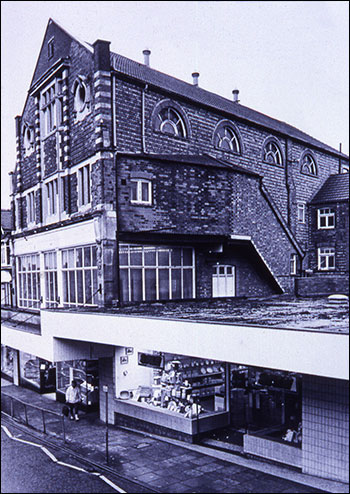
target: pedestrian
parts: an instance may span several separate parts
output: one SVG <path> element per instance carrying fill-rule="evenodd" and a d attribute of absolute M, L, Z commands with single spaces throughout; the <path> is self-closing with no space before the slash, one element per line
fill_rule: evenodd
<path fill-rule="evenodd" d="M 70 415 L 70 419 L 73 420 L 75 419 L 77 421 L 79 420 L 78 411 L 79 403 L 82 401 L 80 388 L 75 380 L 72 380 L 71 385 L 67 388 L 66 393 L 66 402 L 69 408 Z"/>

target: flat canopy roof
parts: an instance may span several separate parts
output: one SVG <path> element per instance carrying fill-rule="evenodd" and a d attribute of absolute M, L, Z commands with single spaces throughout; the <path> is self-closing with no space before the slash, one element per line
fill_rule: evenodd
<path fill-rule="evenodd" d="M 89 311 L 120 315 L 124 315 L 187 320 L 218 323 L 288 329 L 349 334 L 349 302 L 345 300 L 341 302 L 331 301 L 327 297 L 309 298 L 299 298 L 283 296 L 260 299 L 246 299 L 240 298 L 228 299 L 206 300 L 142 303 L 117 308 L 101 309 L 76 308 L 63 310 L 79 311 Z"/>

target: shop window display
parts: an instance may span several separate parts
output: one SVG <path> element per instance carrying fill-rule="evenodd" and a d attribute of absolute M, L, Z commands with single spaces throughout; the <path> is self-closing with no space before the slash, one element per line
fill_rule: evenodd
<path fill-rule="evenodd" d="M 14 352 L 15 350 L 9 347 L 2 345 L 1 346 L 1 372 L 7 376 L 11 378 L 13 378 L 13 372 Z"/>
<path fill-rule="evenodd" d="M 117 398 L 142 403 L 161 410 L 165 410 L 181 415 L 185 418 L 192 418 L 210 413 L 222 412 L 226 410 L 225 397 L 225 368 L 221 362 L 167 354 L 160 354 L 156 352 L 135 352 L 135 356 L 131 354 L 126 362 L 124 356 L 127 349 L 119 348 L 116 353 L 117 367 Z"/>

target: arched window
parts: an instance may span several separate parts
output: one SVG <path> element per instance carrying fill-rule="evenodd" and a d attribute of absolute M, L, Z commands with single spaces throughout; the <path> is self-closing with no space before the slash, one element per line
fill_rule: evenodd
<path fill-rule="evenodd" d="M 279 147 L 274 141 L 270 140 L 265 144 L 263 152 L 263 161 L 267 163 L 273 164 L 281 166 L 283 165 L 283 160 L 281 151 Z"/>
<path fill-rule="evenodd" d="M 163 133 L 181 137 L 186 138 L 186 127 L 181 115 L 178 111 L 171 107 L 165 107 L 158 112 L 157 117 L 155 121 L 155 128 Z"/>
<path fill-rule="evenodd" d="M 222 127 L 218 129 L 215 135 L 215 147 L 228 151 L 239 153 L 240 151 L 239 141 L 234 131 L 227 125 Z"/>
<path fill-rule="evenodd" d="M 238 133 L 235 129 L 234 125 L 227 121 L 223 121 L 219 123 L 214 131 L 213 143 L 216 148 L 226 151 L 237 153 L 241 153 L 241 145 Z"/>
<path fill-rule="evenodd" d="M 25 125 L 23 129 L 23 143 L 26 155 L 30 154 L 31 152 L 34 148 L 34 129 L 26 124 Z"/>
<path fill-rule="evenodd" d="M 302 157 L 301 162 L 301 167 L 300 171 L 304 174 L 313 176 L 317 176 L 317 168 L 316 163 L 313 157 L 308 153 L 307 153 Z"/>
<path fill-rule="evenodd" d="M 89 87 L 86 83 L 86 78 L 83 76 L 78 76 L 73 84 L 72 91 L 74 99 L 74 106 L 75 118 L 78 120 L 82 120 L 90 110 L 90 94 Z"/>

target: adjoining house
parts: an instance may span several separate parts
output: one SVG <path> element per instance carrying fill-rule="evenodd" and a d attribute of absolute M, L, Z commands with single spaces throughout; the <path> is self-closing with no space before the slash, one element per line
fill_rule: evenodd
<path fill-rule="evenodd" d="M 28 385 L 44 393 L 55 389 L 59 401 L 72 377 L 82 384 L 85 410 L 100 409 L 101 420 L 105 420 L 105 399 L 109 404 L 109 421 L 189 440 L 227 426 L 241 430 L 246 452 L 293 465 L 310 474 L 348 481 L 348 439 L 347 306 L 329 305 L 325 298 L 305 302 L 295 299 L 296 280 L 309 280 L 307 269 L 312 269 L 314 248 L 339 248 L 320 244 L 312 222 L 314 201 L 322 191 L 348 169 L 348 156 L 287 124 L 242 106 L 235 90 L 231 101 L 201 88 L 194 72 L 192 85 L 150 68 L 150 50 L 144 52 L 144 63 L 136 62 L 110 51 L 109 42 L 98 40 L 92 45 L 78 40 L 54 21 L 49 21 L 22 115 L 16 117 L 17 159 L 12 179 L 13 228 L 13 306 L 2 311 L 2 371 L 17 384 Z M 318 268 L 332 267 L 330 257 L 322 259 Z M 336 260 L 334 264 L 346 274 L 346 262 Z M 349 229 L 343 211 L 338 223 Z"/>

